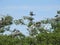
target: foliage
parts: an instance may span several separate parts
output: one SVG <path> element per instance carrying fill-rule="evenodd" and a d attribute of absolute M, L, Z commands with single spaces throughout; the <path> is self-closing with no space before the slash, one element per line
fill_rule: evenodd
<path fill-rule="evenodd" d="M 0 23 L 0 33 L 3 33 L 1 34 L 0 35 L 0 45 L 60 45 L 60 11 L 57 11 L 57 14 L 54 18 L 50 19 L 49 18 L 45 20 L 37 21 L 39 22 L 34 22 L 34 20 L 33 16 L 34 16 L 33 12 L 30 12 L 30 16 L 23 16 L 23 18 L 22 19 L 14 20 L 13 19 L 11 16 L 6 16 L 1 18 Z M 20 30 L 14 29 L 13 32 L 10 28 L 10 25 L 14 23 L 18 25 L 20 24 L 23 25 L 27 26 L 27 31 L 29 31 L 29 36 L 26 36 L 19 31 Z M 10 35 L 6 35 L 2 34 L 6 31 L 10 31 L 12 33 Z M 45 29 L 45 27 L 48 23 L 49 24 L 51 25 L 51 28 L 49 29 Z M 28 23 L 24 22 L 27 20 L 28 20 Z M 49 30 L 50 30 L 50 31 L 49 32 Z M 52 32 L 52 30 L 53 30 L 53 31 Z M 48 25 L 48 26 L 49 26 L 49 25 Z"/>

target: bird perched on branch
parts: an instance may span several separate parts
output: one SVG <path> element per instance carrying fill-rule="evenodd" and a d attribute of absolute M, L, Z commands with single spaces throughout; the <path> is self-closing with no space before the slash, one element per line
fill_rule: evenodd
<path fill-rule="evenodd" d="M 33 14 L 32 10 L 30 13 L 30 16 L 34 16 L 36 14 Z"/>

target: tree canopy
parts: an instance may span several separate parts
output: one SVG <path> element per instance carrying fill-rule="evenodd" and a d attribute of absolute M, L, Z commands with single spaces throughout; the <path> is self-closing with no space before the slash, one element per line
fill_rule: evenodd
<path fill-rule="evenodd" d="M 53 16 L 55 17 L 50 19 L 50 18 L 44 20 L 36 21 L 35 23 L 33 16 L 36 15 L 32 13 L 34 12 L 30 12 L 30 15 L 28 16 L 22 16 L 24 17 L 17 20 L 13 20 L 13 17 L 9 16 L 9 15 L 2 17 L 1 16 L 0 25 L 0 45 L 60 45 L 60 11 L 57 11 L 57 15 L 55 16 Z M 19 31 L 21 30 L 14 29 L 13 32 L 10 28 L 10 27 L 12 24 L 16 24 L 16 26 L 20 24 L 20 25 L 24 25 L 28 27 L 25 29 L 29 32 L 29 36 L 25 36 L 24 34 Z M 11 33 L 10 35 L 6 35 L 2 34 L 6 31 L 12 32 Z M 50 27 L 51 28 L 47 29 L 44 27 L 48 24 L 51 24 L 47 26 L 50 26 Z M 27 19 L 28 23 L 25 22 Z M 47 27 L 47 28 L 48 28 L 49 27 Z"/>

